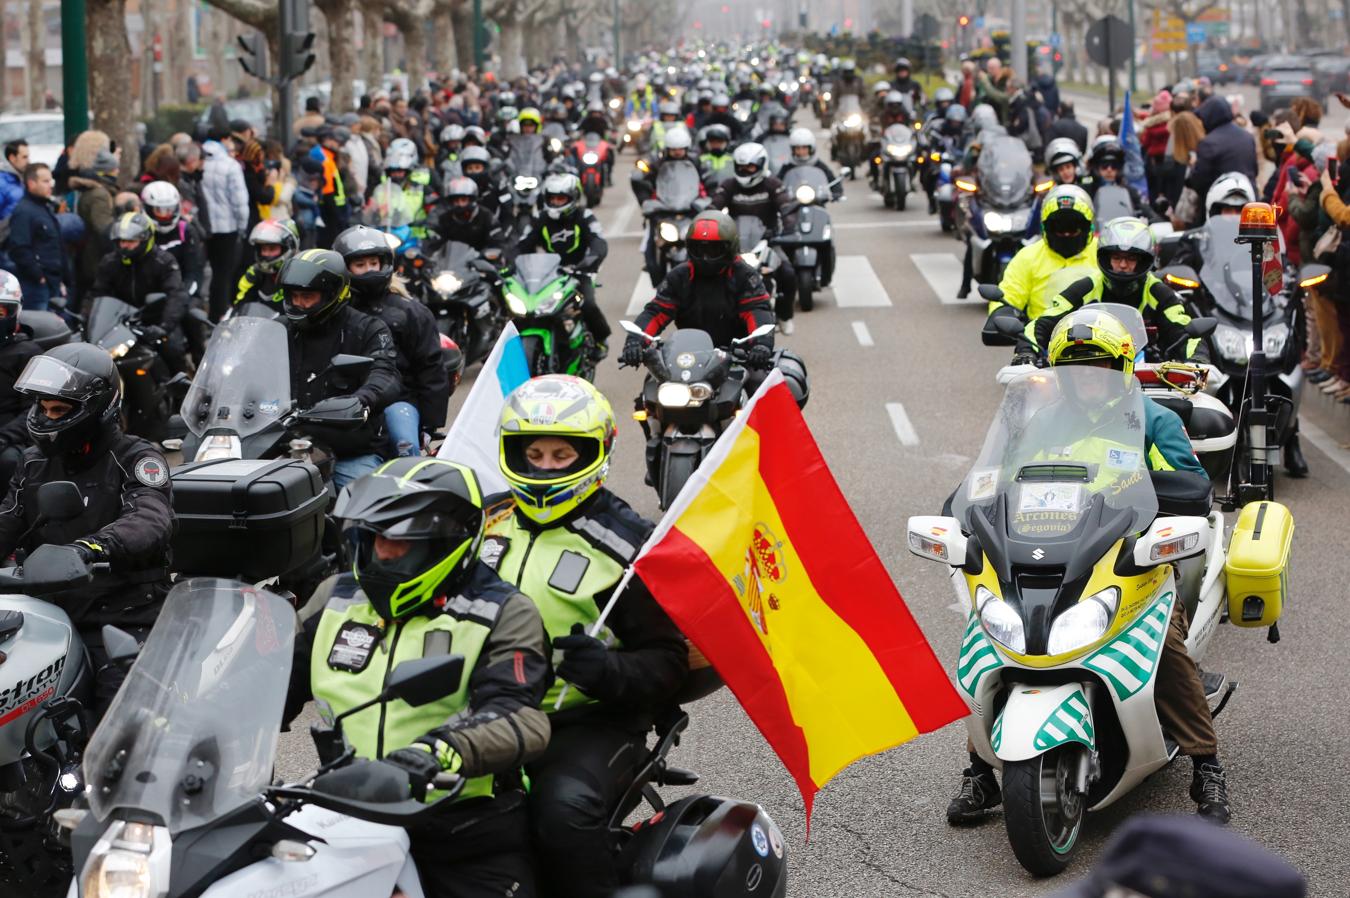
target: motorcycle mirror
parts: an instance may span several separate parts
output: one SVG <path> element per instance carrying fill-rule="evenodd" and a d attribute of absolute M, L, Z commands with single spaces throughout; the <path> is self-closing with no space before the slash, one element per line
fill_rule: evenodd
<path fill-rule="evenodd" d="M 102 629 L 102 635 L 106 654 L 110 662 L 116 662 L 135 658 L 139 653 L 141 646 L 134 636 L 112 625 L 105 625 Z"/>
<path fill-rule="evenodd" d="M 1184 329 L 1188 336 L 1200 338 L 1208 336 L 1216 330 L 1218 322 L 1216 318 L 1208 317 L 1196 317 L 1189 322 Z"/>
<path fill-rule="evenodd" d="M 332 371 L 363 379 L 373 365 L 373 359 L 363 356 L 341 353 L 332 358 L 330 365 Z"/>
<path fill-rule="evenodd" d="M 1015 338 L 1019 337 L 1024 331 L 1025 327 L 1020 320 L 1009 316 L 999 316 L 992 319 L 993 324 L 998 333 L 1006 337 Z"/>
<path fill-rule="evenodd" d="M 418 658 L 402 662 L 395 667 L 382 694 L 383 701 L 397 699 L 415 707 L 426 705 L 451 695 L 459 689 L 463 673 L 464 656 L 456 654 Z"/>
<path fill-rule="evenodd" d="M 199 288 L 198 282 L 194 280 L 195 281 L 190 282 L 187 288 L 188 295 L 193 296 L 197 295 Z"/>
<path fill-rule="evenodd" d="M 734 341 L 738 344 L 746 342 L 771 333 L 775 330 L 775 325 L 766 323 L 756 328 L 744 338 Z"/>
<path fill-rule="evenodd" d="M 403 241 L 398 237 L 391 233 L 385 233 L 384 236 L 385 241 L 392 251 L 396 251 Z"/>
<path fill-rule="evenodd" d="M 655 342 L 655 338 L 649 335 L 634 323 L 626 320 L 620 320 L 621 328 L 631 335 L 640 337 L 649 343 Z"/>
<path fill-rule="evenodd" d="M 908 547 L 911 553 L 919 557 L 958 567 L 965 565 L 967 550 L 967 538 L 962 532 L 959 522 L 955 518 L 938 516 L 911 516 L 907 523 Z"/>
<path fill-rule="evenodd" d="M 995 284 L 980 284 L 977 289 L 980 297 L 988 301 L 995 302 L 1002 301 L 1004 293 L 999 286 Z"/>
<path fill-rule="evenodd" d="M 191 308 L 188 312 L 188 317 L 199 323 L 210 327 L 214 327 L 214 322 L 212 322 L 209 316 L 204 310 L 197 308 Z"/>
<path fill-rule="evenodd" d="M 474 260 L 470 263 L 470 267 L 483 274 L 491 275 L 497 273 L 497 267 L 490 261 L 484 258 L 479 258 Z"/>
<path fill-rule="evenodd" d="M 53 481 L 39 485 L 37 497 L 38 514 L 49 522 L 69 521 L 79 517 L 85 511 L 85 501 L 78 487 L 71 481 Z"/>

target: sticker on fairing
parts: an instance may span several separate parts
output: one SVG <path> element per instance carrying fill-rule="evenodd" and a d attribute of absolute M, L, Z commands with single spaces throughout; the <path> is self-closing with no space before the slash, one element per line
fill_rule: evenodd
<path fill-rule="evenodd" d="M 1114 448 L 1107 449 L 1106 465 L 1111 468 L 1123 470 L 1137 470 L 1140 466 L 1141 452 Z"/>
<path fill-rule="evenodd" d="M 1081 506 L 1082 485 L 1059 483 L 1023 483 L 1020 491 L 1018 512 L 1056 511 L 1065 512 L 1076 512 Z"/>
<path fill-rule="evenodd" d="M 483 539 L 479 553 L 479 560 L 492 569 L 497 570 L 510 544 L 509 538 L 501 536 L 488 536 Z"/>
<path fill-rule="evenodd" d="M 972 471 L 969 479 L 968 490 L 968 501 L 979 501 L 993 497 L 996 493 L 1000 468 L 996 467 L 987 469 L 980 469 Z"/>
<path fill-rule="evenodd" d="M 763 828 L 758 824 L 753 824 L 751 830 L 751 836 L 753 848 L 760 857 L 767 857 L 770 851 L 769 839 Z"/>

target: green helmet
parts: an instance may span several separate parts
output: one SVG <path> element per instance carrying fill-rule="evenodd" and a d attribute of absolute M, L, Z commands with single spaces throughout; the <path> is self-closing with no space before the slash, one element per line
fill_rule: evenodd
<path fill-rule="evenodd" d="M 1094 217 L 1094 209 L 1091 197 L 1080 186 L 1069 184 L 1055 185 L 1045 196 L 1042 202 L 1040 223 L 1043 237 L 1051 250 L 1066 259 L 1077 255 L 1083 251 L 1091 240 Z"/>
<path fill-rule="evenodd" d="M 360 477 L 342 492 L 333 515 L 344 522 L 344 531 L 356 546 L 353 573 L 374 609 L 384 621 L 401 620 L 439 598 L 456 595 L 466 582 L 477 559 L 484 526 L 482 495 L 475 472 L 467 466 L 441 459 L 404 456 L 388 462 L 369 475 Z"/>

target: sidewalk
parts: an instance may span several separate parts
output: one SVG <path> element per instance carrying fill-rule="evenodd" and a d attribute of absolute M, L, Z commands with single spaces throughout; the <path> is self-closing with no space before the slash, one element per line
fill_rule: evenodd
<path fill-rule="evenodd" d="M 1300 426 L 1303 437 L 1350 472 L 1350 405 L 1332 400 L 1311 384 L 1306 384 L 1300 408 Z"/>

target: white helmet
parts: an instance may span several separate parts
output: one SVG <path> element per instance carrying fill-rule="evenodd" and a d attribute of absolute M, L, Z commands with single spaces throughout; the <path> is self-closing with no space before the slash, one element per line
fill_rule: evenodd
<path fill-rule="evenodd" d="M 692 147 L 692 138 L 687 128 L 681 126 L 671 128 L 665 132 L 665 150 L 682 149 L 688 152 Z"/>
<path fill-rule="evenodd" d="M 646 75 L 639 73 L 634 79 L 634 86 L 636 90 L 640 91 L 645 89 L 648 85 L 648 79 Z"/>
<path fill-rule="evenodd" d="M 876 83 L 873 88 L 873 94 L 884 94 L 889 93 L 892 89 L 892 85 L 887 81 L 883 80 Z"/>
<path fill-rule="evenodd" d="M 742 188 L 754 187 L 762 182 L 767 175 L 768 159 L 767 151 L 760 143 L 744 143 L 736 148 L 733 154 L 733 166 L 736 180 Z"/>
<path fill-rule="evenodd" d="M 141 192 L 142 205 L 152 220 L 158 234 L 168 234 L 176 228 L 179 222 L 181 210 L 181 196 L 174 184 L 164 181 L 155 181 L 146 185 Z"/>
<path fill-rule="evenodd" d="M 1074 140 L 1068 137 L 1062 137 L 1051 140 L 1046 146 L 1044 152 L 1047 167 L 1051 172 L 1060 165 L 1071 162 L 1080 167 L 1082 163 L 1082 154 Z"/>
<path fill-rule="evenodd" d="M 383 167 L 385 171 L 396 170 L 410 171 L 418 166 L 419 157 L 416 146 L 409 138 L 399 138 L 391 142 L 386 152 Z"/>
<path fill-rule="evenodd" d="M 1239 208 L 1248 203 L 1255 201 L 1256 195 L 1250 180 L 1244 174 L 1235 172 L 1225 174 L 1216 179 L 1206 194 L 1205 209 L 1209 215 L 1214 215 L 1217 207 Z"/>
<path fill-rule="evenodd" d="M 791 156 L 790 161 L 795 164 L 814 164 L 816 160 L 816 153 L 817 147 L 815 134 L 810 128 L 799 127 L 792 130 L 789 136 L 789 144 Z M 809 154 L 805 156 L 799 156 L 795 150 L 799 147 L 809 147 Z"/>
<path fill-rule="evenodd" d="M 22 295 L 21 284 L 15 275 L 0 268 L 0 303 L 17 304 L 21 302 Z M 17 312 L 17 305 L 14 310 Z"/>

